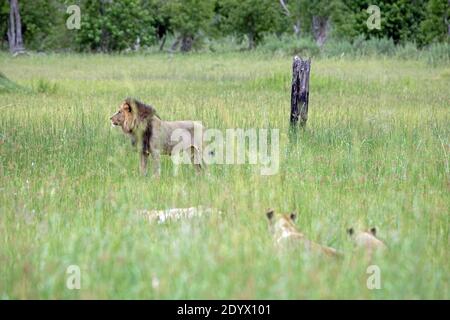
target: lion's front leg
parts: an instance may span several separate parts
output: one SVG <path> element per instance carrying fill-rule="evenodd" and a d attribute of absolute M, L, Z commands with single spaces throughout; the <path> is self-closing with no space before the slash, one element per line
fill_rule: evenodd
<path fill-rule="evenodd" d="M 142 175 L 145 176 L 147 175 L 147 163 L 149 154 L 147 152 L 143 151 L 142 153 L 141 151 L 140 162 L 140 170 Z"/>
<path fill-rule="evenodd" d="M 137 143 L 137 140 L 135 136 L 134 135 L 130 135 L 130 138 L 132 147 L 136 147 Z"/>
<path fill-rule="evenodd" d="M 199 174 L 205 167 L 202 158 L 202 154 L 201 150 L 193 145 L 192 145 L 189 150 L 191 157 L 191 162 L 194 166 L 197 174 Z"/>
<path fill-rule="evenodd" d="M 153 174 L 158 177 L 159 177 L 161 173 L 160 160 L 160 153 L 158 150 L 154 150 L 154 148 L 151 152 L 153 165 Z"/>

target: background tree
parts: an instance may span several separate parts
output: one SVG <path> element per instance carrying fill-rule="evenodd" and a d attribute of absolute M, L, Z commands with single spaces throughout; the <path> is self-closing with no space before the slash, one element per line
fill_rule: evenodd
<path fill-rule="evenodd" d="M 426 7 L 426 12 L 425 17 L 420 26 L 420 40 L 421 44 L 428 44 L 434 42 L 440 42 L 449 41 L 450 33 L 450 0 L 430 0 Z"/>
<path fill-rule="evenodd" d="M 311 26 L 312 34 L 318 46 L 322 46 L 328 38 L 334 6 L 337 1 L 317 0 L 311 0 L 308 7 L 309 14 L 311 21 Z"/>
<path fill-rule="evenodd" d="M 268 35 L 294 34 L 298 38 L 313 38 L 320 47 L 331 37 L 339 41 L 343 39 L 362 44 L 365 39 L 376 38 L 388 39 L 396 44 L 410 42 L 415 42 L 422 46 L 437 42 L 449 42 L 450 28 L 450 0 L 378 0 L 376 3 L 381 9 L 381 30 L 369 29 L 366 23 L 370 14 L 365 10 L 374 2 L 370 0 L 75 0 L 1 0 L 0 5 L 0 48 L 21 52 L 25 43 L 28 50 L 60 50 L 99 51 L 107 52 L 149 46 L 159 42 L 159 49 L 163 49 L 168 35 L 175 34 L 175 41 L 172 46 L 172 50 L 188 51 L 195 47 L 201 46 L 204 38 L 220 38 L 231 34 L 240 40 L 248 38 L 248 48 L 253 49 Z M 66 8 L 74 3 L 80 5 L 82 14 L 80 30 L 68 30 L 65 24 L 67 17 Z"/>
<path fill-rule="evenodd" d="M 169 34 L 173 33 L 173 27 L 170 21 L 170 10 L 168 5 L 167 7 L 167 0 L 143 0 L 143 6 L 149 13 L 153 14 L 153 25 L 156 37 L 159 42 L 159 50 L 162 51 L 164 47 L 167 37 Z"/>
<path fill-rule="evenodd" d="M 377 2 L 376 5 L 379 6 L 381 14 L 381 29 L 369 29 L 366 24 L 369 15 L 366 11 L 368 7 L 372 4 L 370 0 L 343 0 L 343 2 L 348 9 L 347 16 L 343 23 L 344 28 L 346 33 L 353 37 L 358 35 L 362 35 L 366 38 L 386 38 L 391 39 L 396 43 L 408 41 L 415 41 L 419 33 L 420 22 L 423 18 L 425 1 L 421 0 L 382 0 Z"/>
<path fill-rule="evenodd" d="M 32 1 L 18 1 L 20 10 L 20 17 L 22 29 L 22 40 L 28 49 L 33 50 L 44 50 L 65 47 L 70 47 L 70 43 L 67 38 L 67 30 L 65 27 L 64 15 L 65 9 L 64 2 L 57 0 L 34 0 Z M 7 33 L 10 17 L 10 10 L 11 6 L 9 1 L 3 1 L 0 5 L 0 37 L 3 42 L 8 42 L 8 33 Z M 51 15 L 47 14 L 51 11 Z"/>
<path fill-rule="evenodd" d="M 214 13 L 214 1 L 192 0 L 168 0 L 166 6 L 165 11 L 170 17 L 170 24 L 177 35 L 177 38 L 175 42 L 172 46 L 172 50 L 176 50 L 179 44 L 181 43 L 180 51 L 186 52 L 191 50 L 195 41 L 199 40 L 209 29 L 211 26 Z"/>
<path fill-rule="evenodd" d="M 0 4 L 0 49 L 5 49 L 8 45 L 7 31 L 8 29 L 9 9 L 9 2 L 7 1 L 1 1 Z"/>
<path fill-rule="evenodd" d="M 119 51 L 135 47 L 137 45 L 149 45 L 153 43 L 155 39 L 155 31 L 153 25 L 153 13 L 149 11 L 149 7 L 145 7 L 141 0 L 86 0 L 82 2 L 82 10 L 81 28 L 77 31 L 76 40 L 81 50 L 86 50 L 107 52 L 112 51 Z"/>
<path fill-rule="evenodd" d="M 344 19 L 348 18 L 349 10 L 341 0 L 279 0 L 281 6 L 286 16 L 291 22 L 293 26 L 294 34 L 298 36 L 302 35 L 307 37 L 311 35 L 319 46 L 323 45 L 327 39 L 334 26 L 335 30 L 338 25 L 339 27 L 339 31 L 338 35 L 342 35 L 348 31 L 348 28 L 345 28 L 345 23 L 349 23 Z"/>
<path fill-rule="evenodd" d="M 63 40 L 67 30 L 66 30 L 64 17 L 65 7 L 61 1 L 55 0 L 35 0 L 31 1 L 21 1 L 21 11 L 24 39 L 28 49 L 37 50 L 44 50 L 48 48 L 52 49 L 61 45 L 59 41 Z"/>
<path fill-rule="evenodd" d="M 305 22 L 308 20 L 308 6 L 309 0 L 279 0 L 283 12 L 287 18 L 291 23 L 294 34 L 298 37 L 300 36 L 303 29 L 305 29 Z"/>
<path fill-rule="evenodd" d="M 265 33 L 277 31 L 279 23 L 283 20 L 283 15 L 281 5 L 275 1 L 269 0 L 222 0 L 221 5 L 222 9 L 220 13 L 224 20 L 225 30 L 229 33 L 235 34 L 239 37 L 247 36 L 248 40 L 248 48 L 253 49 L 258 43 L 262 41 Z"/>
<path fill-rule="evenodd" d="M 11 53 L 16 54 L 26 51 L 23 43 L 22 30 L 22 26 L 19 5 L 18 0 L 10 0 L 9 3 L 10 8 L 9 12 L 8 29 L 7 33 L 8 39 L 9 49 Z"/>

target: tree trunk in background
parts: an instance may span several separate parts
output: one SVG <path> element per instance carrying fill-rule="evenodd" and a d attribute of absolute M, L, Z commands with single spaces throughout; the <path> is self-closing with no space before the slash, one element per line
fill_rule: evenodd
<path fill-rule="evenodd" d="M 279 0 L 281 6 L 284 13 L 287 17 L 291 18 L 291 13 L 285 2 L 285 0 Z M 294 34 L 297 38 L 300 36 L 300 19 L 296 19 L 296 20 L 293 26 Z"/>
<path fill-rule="evenodd" d="M 170 49 L 171 52 L 175 52 L 176 51 L 181 40 L 181 36 L 178 36 L 172 45 Z"/>
<path fill-rule="evenodd" d="M 102 52 L 107 52 L 112 50 L 114 49 L 110 47 L 110 41 L 111 35 L 104 24 L 102 24 L 102 26 L 100 36 L 100 40 L 98 46 L 95 50 Z M 100 0 L 99 13 L 99 17 L 104 17 L 106 14 L 106 9 L 109 4 L 110 0 Z"/>
<path fill-rule="evenodd" d="M 183 36 L 181 41 L 181 45 L 180 50 L 183 52 L 188 52 L 192 49 L 193 41 L 193 37 L 191 36 Z"/>
<path fill-rule="evenodd" d="M 248 49 L 251 50 L 253 49 L 255 45 L 254 42 L 254 36 L 252 32 L 249 32 L 248 35 Z"/>
<path fill-rule="evenodd" d="M 160 46 L 159 47 L 159 51 L 163 51 L 166 40 L 166 35 L 164 35 L 161 40 Z"/>
<path fill-rule="evenodd" d="M 23 43 L 22 32 L 22 28 L 19 7 L 18 0 L 10 0 L 10 13 L 8 25 L 8 29 L 7 33 L 10 52 L 15 55 L 19 54 L 24 52 L 25 50 Z"/>
<path fill-rule="evenodd" d="M 300 37 L 301 29 L 300 19 L 297 19 L 293 27 L 294 29 L 294 35 L 298 38 Z"/>
<path fill-rule="evenodd" d="M 312 28 L 314 39 L 315 39 L 317 44 L 321 47 L 325 42 L 327 38 L 328 34 L 329 26 L 329 21 L 328 17 L 325 17 L 313 16 L 312 24 Z"/>

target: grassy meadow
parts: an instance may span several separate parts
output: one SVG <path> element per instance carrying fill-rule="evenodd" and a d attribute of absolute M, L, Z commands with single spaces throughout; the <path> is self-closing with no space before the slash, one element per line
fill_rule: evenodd
<path fill-rule="evenodd" d="M 289 139 L 291 57 L 246 52 L 219 54 L 113 56 L 103 55 L 38 55 L 14 57 L 0 53 L 0 71 L 25 90 L 0 90 L 0 299 L 100 299 L 104 298 L 137 299 L 315 299 L 319 298 L 336 299 L 449 299 L 450 127 L 450 65 L 428 66 L 425 62 L 387 58 L 345 59 L 316 59 L 312 61 L 309 114 L 306 130 L 298 132 L 297 139 Z M 277 175 L 261 176 L 258 165 L 210 165 L 206 174 L 198 175 L 187 164 L 173 177 L 170 158 L 163 158 L 161 179 L 139 176 L 138 155 L 120 129 L 111 127 L 109 119 L 126 96 L 136 97 L 155 106 L 161 118 L 168 120 L 197 119 L 209 128 L 276 128 L 280 130 L 280 166 Z M 299 252 L 278 255 L 269 232 L 265 214 L 267 207 L 282 212 L 298 211 L 297 227 L 315 241 L 331 246 L 345 253 L 345 258 L 338 261 Z M 345 231 L 350 225 L 358 229 L 377 226 L 379 236 L 390 248 L 374 262 L 381 269 L 381 289 L 369 290 L 366 285 L 368 264 L 355 253 Z M 199 206 L 219 208 L 224 214 L 162 224 L 150 223 L 137 214 L 138 210 Z M 81 268 L 81 290 L 68 290 L 66 270 L 72 264 Z"/>

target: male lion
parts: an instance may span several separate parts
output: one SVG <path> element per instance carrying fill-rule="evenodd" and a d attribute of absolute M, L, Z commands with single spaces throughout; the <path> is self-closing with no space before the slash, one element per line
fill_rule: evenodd
<path fill-rule="evenodd" d="M 292 247 L 302 247 L 308 251 L 311 252 L 323 254 L 334 257 L 339 257 L 342 255 L 336 249 L 318 244 L 310 240 L 302 233 L 297 230 L 294 223 L 296 217 L 296 213 L 286 214 L 275 214 L 274 210 L 269 210 L 266 214 L 269 221 L 270 230 L 273 235 L 277 245 L 281 247 L 291 246 Z"/>
<path fill-rule="evenodd" d="M 120 126 L 125 134 L 129 136 L 133 145 L 139 143 L 140 153 L 140 170 L 143 175 L 147 175 L 147 161 L 150 154 L 152 155 L 153 163 L 153 171 L 158 177 L 160 174 L 160 155 L 173 155 L 173 152 L 180 151 L 188 151 L 191 155 L 191 162 L 195 166 L 196 170 L 200 170 L 204 165 L 202 158 L 202 141 L 204 129 L 200 122 L 192 121 L 164 121 L 160 119 L 153 106 L 147 105 L 133 98 L 127 98 L 122 103 L 118 111 L 110 118 L 111 122 L 114 126 Z M 179 139 L 183 140 L 182 145 Z"/>

